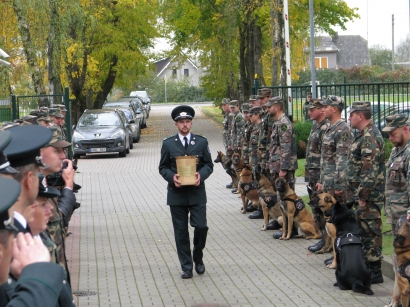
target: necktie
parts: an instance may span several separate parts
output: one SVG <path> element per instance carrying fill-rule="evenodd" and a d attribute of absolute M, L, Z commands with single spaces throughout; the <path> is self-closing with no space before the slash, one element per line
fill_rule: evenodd
<path fill-rule="evenodd" d="M 188 147 L 188 141 L 187 137 L 184 137 L 185 145 L 184 144 L 186 150 Z"/>

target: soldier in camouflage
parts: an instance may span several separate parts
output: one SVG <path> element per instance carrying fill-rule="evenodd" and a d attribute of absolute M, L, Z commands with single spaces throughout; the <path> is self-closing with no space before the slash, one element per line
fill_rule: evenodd
<path fill-rule="evenodd" d="M 224 113 L 223 127 L 222 132 L 222 137 L 226 155 L 230 157 L 233 154 L 230 152 L 228 152 L 228 147 L 230 131 L 231 120 L 232 118 L 230 111 L 230 99 L 228 98 L 223 98 L 221 106 Z M 228 184 L 227 183 L 226 188 L 233 188 L 233 182 L 232 182 Z"/>
<path fill-rule="evenodd" d="M 246 121 L 244 127 L 243 126 L 242 139 L 242 144 L 241 157 L 245 163 L 249 163 L 249 143 L 250 135 L 252 127 L 252 124 L 250 120 L 249 115 L 250 105 L 248 104 L 243 104 L 242 107 L 242 112 L 244 117 Z"/>
<path fill-rule="evenodd" d="M 249 161 L 254 171 L 255 171 L 255 169 L 258 165 L 259 158 L 258 151 L 258 140 L 259 134 L 261 127 L 261 115 L 263 111 L 261 107 L 254 107 L 250 109 L 249 113 L 249 117 L 253 127 L 250 133 L 249 144 Z"/>
<path fill-rule="evenodd" d="M 330 121 L 330 126 L 326 131 L 323 137 L 320 168 L 320 179 L 316 186 L 317 190 L 332 194 L 339 202 L 345 204 L 346 202 L 346 190 L 345 173 L 348 156 L 348 149 L 352 141 L 353 135 L 348 125 L 341 117 L 341 113 L 344 108 L 344 102 L 342 98 L 337 96 L 330 96 L 321 102 L 324 107 L 324 116 Z"/>
<path fill-rule="evenodd" d="M 382 230 L 381 211 L 384 204 L 385 176 L 385 149 L 383 137 L 378 129 L 371 121 L 371 106 L 370 102 L 353 102 L 349 114 L 349 118 L 351 127 L 360 131 L 353 141 L 349 148 L 346 172 L 346 176 L 348 196 L 348 201 L 347 206 L 354 204 L 353 208 L 356 214 L 356 218 L 361 229 L 361 236 L 364 249 L 364 257 L 370 269 L 372 284 L 380 283 L 384 282 L 381 270 L 382 250 Z"/>
<path fill-rule="evenodd" d="M 231 149 L 235 152 L 241 153 L 240 152 L 242 149 L 242 144 L 243 128 L 245 125 L 246 120 L 245 119 L 242 113 L 240 112 L 239 107 L 239 101 L 237 100 L 232 100 L 230 103 L 230 108 L 232 115 L 233 113 L 233 118 L 231 122 L 231 136 L 228 145 L 228 150 Z"/>
<path fill-rule="evenodd" d="M 322 143 L 323 136 L 327 129 L 330 125 L 328 120 L 324 117 L 323 106 L 321 103 L 321 99 L 312 99 L 308 109 L 309 118 L 314 122 L 308 139 L 306 152 L 305 173 L 305 182 L 307 182 L 307 189 L 310 197 L 312 192 L 316 190 L 316 185 L 320 178 L 320 166 Z M 321 250 L 325 243 L 325 230 L 323 226 L 323 215 L 314 212 L 314 219 L 323 236 L 317 243 L 308 247 L 308 251 L 315 252 Z"/>

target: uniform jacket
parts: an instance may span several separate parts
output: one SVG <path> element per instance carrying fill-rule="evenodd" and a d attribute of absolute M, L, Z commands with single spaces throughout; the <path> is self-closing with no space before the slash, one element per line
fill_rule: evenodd
<path fill-rule="evenodd" d="M 273 125 L 275 121 L 274 119 L 269 113 L 265 113 L 265 115 L 261 118 L 262 124 L 261 129 L 259 133 L 258 144 L 258 148 L 260 160 L 259 162 L 261 165 L 265 165 L 267 161 L 268 163 L 269 157 L 269 146 L 272 133 Z"/>
<path fill-rule="evenodd" d="M 207 200 L 204 181 L 208 178 L 213 171 L 213 165 L 207 139 L 205 137 L 191 133 L 191 137 L 188 148 L 186 150 L 181 142 L 177 134 L 164 140 L 161 149 L 161 156 L 159 166 L 159 172 L 164 179 L 168 182 L 167 191 L 167 205 L 177 205 L 182 206 L 186 205 L 205 204 Z M 197 156 L 197 171 L 200 175 L 201 182 L 199 186 L 189 186 L 175 187 L 173 180 L 173 176 L 177 173 L 176 160 L 176 156 L 186 156 Z"/>
<path fill-rule="evenodd" d="M 242 138 L 242 134 L 243 128 L 246 122 L 242 114 L 239 110 L 234 116 L 231 122 L 231 134 L 229 142 L 229 145 L 234 149 L 236 149 L 241 148 Z"/>

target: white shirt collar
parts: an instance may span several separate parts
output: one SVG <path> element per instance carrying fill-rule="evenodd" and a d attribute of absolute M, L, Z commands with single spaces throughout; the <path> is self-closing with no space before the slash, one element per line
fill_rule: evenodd
<path fill-rule="evenodd" d="M 15 211 L 14 210 L 13 216 L 14 214 L 14 219 L 16 219 L 23 227 L 25 230 L 27 227 L 27 222 L 23 215 L 22 216 L 19 212 Z"/>
<path fill-rule="evenodd" d="M 185 145 L 184 136 L 179 133 L 178 134 L 179 138 L 182 144 Z M 188 143 L 189 144 L 191 137 L 191 133 L 190 133 L 185 137 L 187 137 Z"/>

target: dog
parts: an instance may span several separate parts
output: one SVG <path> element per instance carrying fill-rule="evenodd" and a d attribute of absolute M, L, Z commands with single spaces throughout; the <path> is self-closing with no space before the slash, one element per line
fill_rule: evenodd
<path fill-rule="evenodd" d="M 234 152 L 231 159 L 233 168 L 235 171 L 236 177 L 239 178 L 241 172 L 243 168 L 244 162 L 244 161 L 241 157 L 241 156 L 238 152 Z M 235 192 L 235 194 L 238 194 L 239 192 L 239 188 L 238 191 Z M 239 184 L 239 180 L 238 179 L 238 184 Z"/>
<path fill-rule="evenodd" d="M 369 295 L 373 295 L 373 291 L 371 289 L 371 282 L 370 271 L 364 260 L 361 237 L 360 236 L 361 230 L 356 220 L 354 211 L 350 210 L 346 206 L 336 202 L 330 209 L 325 211 L 324 215 L 333 223 L 336 228 L 336 235 L 337 239 L 333 248 L 336 250 L 336 259 L 337 265 L 335 274 L 336 276 L 336 282 L 333 286 L 337 286 L 342 290 L 351 290 L 355 292 Z"/>
<path fill-rule="evenodd" d="M 277 199 L 277 195 L 269 179 L 263 174 L 256 172 L 255 174 L 255 178 L 259 185 L 258 193 L 259 195 L 259 202 L 261 203 L 263 212 L 264 220 L 264 224 L 261 230 L 266 231 L 267 226 L 269 222 L 269 218 L 279 221 L 278 222 L 281 227 L 283 225 L 282 218 L 282 213 L 279 205 Z"/>
<path fill-rule="evenodd" d="M 289 240 L 291 236 L 293 225 L 298 229 L 298 233 L 307 239 L 320 239 L 322 236 L 313 218 L 312 214 L 308 211 L 303 202 L 295 193 L 293 189 L 290 188 L 288 183 L 284 178 L 280 177 L 276 179 L 275 184 L 277 194 L 280 201 L 280 208 L 282 213 L 283 223 L 283 228 L 281 240 Z"/>
<path fill-rule="evenodd" d="M 402 216 L 398 221 L 396 225 L 395 235 L 393 243 L 394 248 L 393 261 L 395 276 L 392 302 L 389 306 L 394 307 L 399 306 L 399 303 L 401 300 L 402 306 L 410 306 L 410 273 L 408 267 L 410 268 L 410 217 Z"/>
<path fill-rule="evenodd" d="M 220 151 L 217 151 L 217 156 L 215 160 L 213 161 L 216 163 L 221 163 L 227 174 L 230 175 L 233 184 L 232 186 L 233 188 L 237 188 L 238 186 L 238 178 L 235 171 L 232 166 L 232 161 L 224 154 Z"/>
<path fill-rule="evenodd" d="M 238 190 L 241 196 L 243 206 L 241 211 L 244 215 L 247 211 L 247 204 L 248 200 L 251 201 L 254 208 L 257 209 L 258 205 L 259 196 L 258 195 L 258 189 L 254 181 L 253 177 L 252 168 L 250 164 L 244 163 L 242 169 L 239 174 L 238 186 Z"/>
<path fill-rule="evenodd" d="M 311 200 L 310 200 L 309 204 L 312 208 L 312 211 L 317 212 L 320 217 L 320 223 L 324 223 L 324 227 L 326 231 L 324 233 L 325 239 L 325 243 L 324 247 L 320 250 L 315 253 L 321 254 L 333 251 L 333 260 L 331 264 L 327 265 L 328 268 L 335 269 L 336 267 L 336 252 L 333 248 L 336 238 L 336 230 L 335 226 L 331 223 L 327 222 L 324 216 L 324 212 L 330 209 L 336 202 L 336 200 L 331 194 L 314 191 L 311 196 Z"/>

